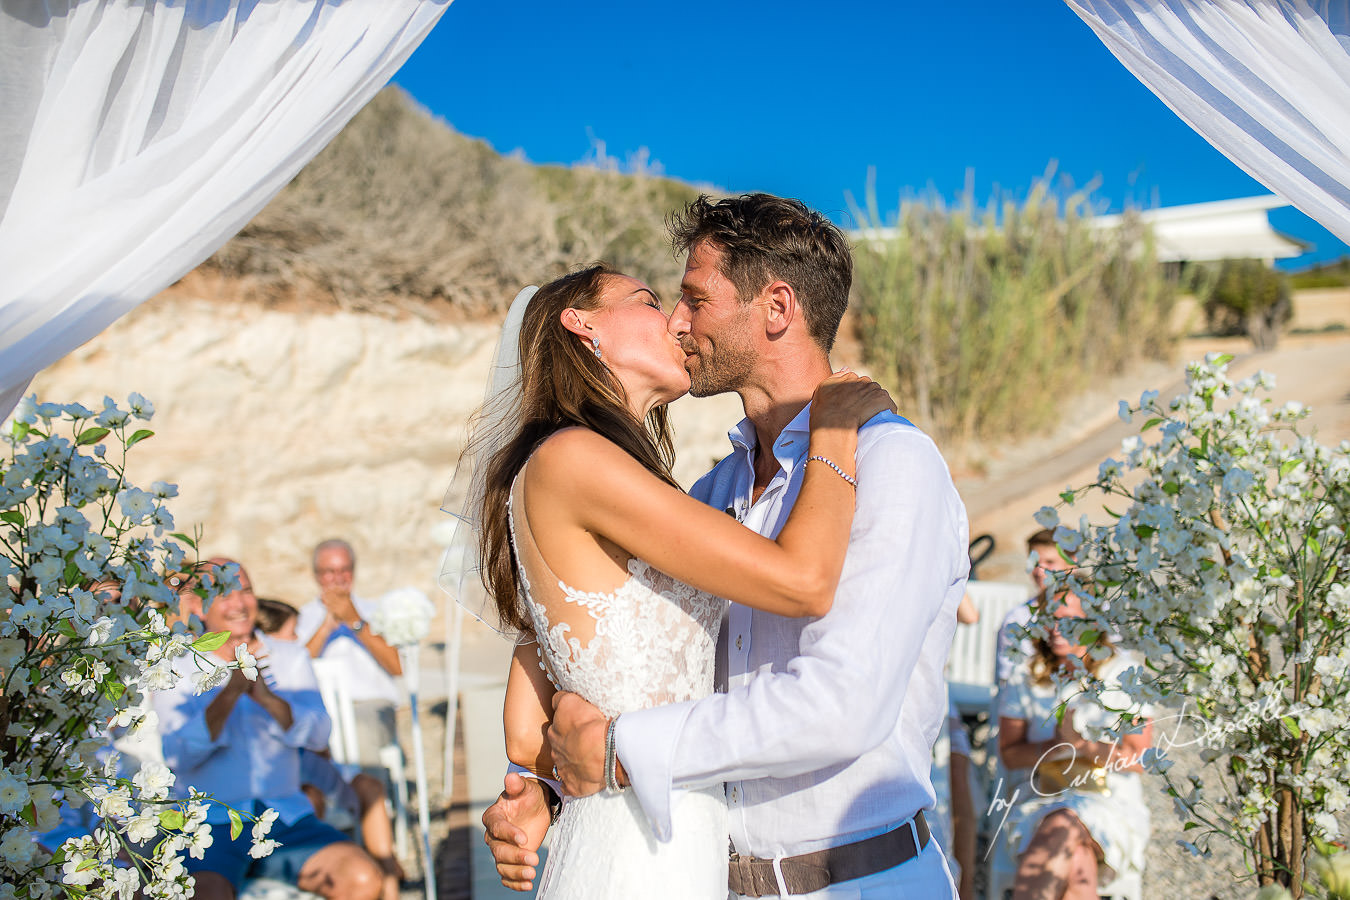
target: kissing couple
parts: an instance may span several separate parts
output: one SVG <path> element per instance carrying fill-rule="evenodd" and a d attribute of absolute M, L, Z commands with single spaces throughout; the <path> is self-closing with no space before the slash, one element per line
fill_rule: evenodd
<path fill-rule="evenodd" d="M 688 257 L 678 300 L 669 316 L 646 284 L 597 264 L 518 296 L 502 338 L 520 351 L 505 434 L 475 473 L 472 494 L 484 584 L 502 622 L 518 631 L 504 709 L 510 772 L 500 799 L 483 815 L 488 839 L 505 885 L 549 898 L 701 898 L 785 896 L 824 898 L 956 897 L 951 875 L 924 816 L 934 808 L 930 751 L 947 711 L 943 672 L 968 569 L 966 514 L 934 441 L 897 414 L 888 394 L 868 379 L 833 369 L 828 357 L 849 297 L 853 260 L 845 237 L 829 220 L 794 200 L 753 193 L 714 202 L 702 196 L 672 218 L 673 244 Z M 705 396 L 738 392 L 746 418 L 730 432 L 732 451 L 685 495 L 670 475 L 673 449 L 664 406 L 683 395 Z M 536 852 L 550 826 L 554 832 L 542 874 Z"/>

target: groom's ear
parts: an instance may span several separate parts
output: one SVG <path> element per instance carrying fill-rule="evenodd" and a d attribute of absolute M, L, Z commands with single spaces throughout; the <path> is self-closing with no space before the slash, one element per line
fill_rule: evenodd
<path fill-rule="evenodd" d="M 784 281 L 776 280 L 767 285 L 761 293 L 761 302 L 765 310 L 765 325 L 767 335 L 772 338 L 781 336 L 801 313 L 794 289 Z"/>

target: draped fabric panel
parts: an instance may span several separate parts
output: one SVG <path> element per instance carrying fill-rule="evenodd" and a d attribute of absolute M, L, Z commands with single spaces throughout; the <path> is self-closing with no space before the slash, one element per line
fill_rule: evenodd
<path fill-rule="evenodd" d="M 1124 65 L 1199 134 L 1257 180 L 1345 241 L 1350 242 L 1350 0 L 1065 0 Z"/>
<path fill-rule="evenodd" d="M 350 119 L 394 74 L 449 6 L 445 0 L 0 0 L 0 417 L 10 411 L 32 376 L 192 269 L 246 224 Z"/>

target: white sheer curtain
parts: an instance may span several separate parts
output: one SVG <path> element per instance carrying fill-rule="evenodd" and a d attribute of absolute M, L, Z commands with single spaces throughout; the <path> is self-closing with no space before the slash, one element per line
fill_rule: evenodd
<path fill-rule="evenodd" d="M 0 418 L 12 408 L 33 375 L 193 268 L 247 223 L 349 120 L 393 75 L 450 5 L 444 0 L 0 0 Z"/>
<path fill-rule="evenodd" d="M 1337 0 L 1065 0 L 1124 65 L 1198 133 L 1256 179 L 1345 241 L 1350 242 L 1350 1 Z"/>

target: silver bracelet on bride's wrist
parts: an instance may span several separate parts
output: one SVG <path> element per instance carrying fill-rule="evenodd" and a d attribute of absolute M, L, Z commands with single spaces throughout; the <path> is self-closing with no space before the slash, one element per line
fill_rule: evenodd
<path fill-rule="evenodd" d="M 619 784 L 617 776 L 617 754 L 615 733 L 617 722 L 617 717 L 609 721 L 606 732 L 604 769 L 605 787 L 608 792 L 618 792 L 624 788 Z"/>
<path fill-rule="evenodd" d="M 807 461 L 818 461 L 825 464 L 832 469 L 842 478 L 856 490 L 859 487 L 856 478 L 846 473 L 842 468 L 829 458 L 819 455 L 812 455 L 807 458 Z"/>

